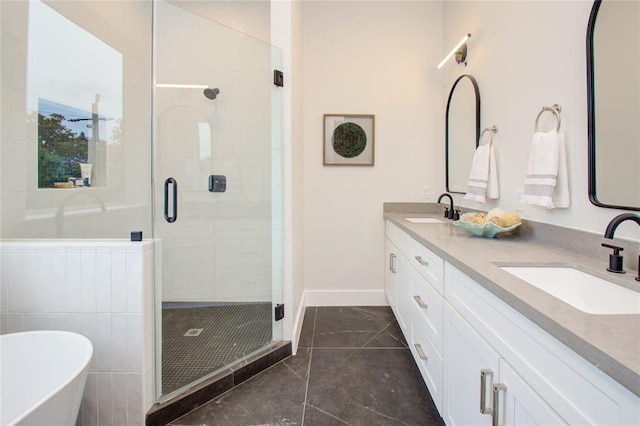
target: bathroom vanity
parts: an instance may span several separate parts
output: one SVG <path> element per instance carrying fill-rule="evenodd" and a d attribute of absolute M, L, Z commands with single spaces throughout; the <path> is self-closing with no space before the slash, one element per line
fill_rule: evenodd
<path fill-rule="evenodd" d="M 502 425 L 531 424 L 640 424 L 640 313 L 612 314 L 596 314 L 584 312 L 503 270 L 501 266 L 569 266 L 601 277 L 635 293 L 640 292 L 640 286 L 634 283 L 632 275 L 609 277 L 600 263 L 588 257 L 514 236 L 495 238 L 475 238 L 443 218 L 440 223 L 412 223 L 407 218 L 430 215 L 386 211 L 386 259 L 385 292 L 424 380 L 446 424 Z"/>

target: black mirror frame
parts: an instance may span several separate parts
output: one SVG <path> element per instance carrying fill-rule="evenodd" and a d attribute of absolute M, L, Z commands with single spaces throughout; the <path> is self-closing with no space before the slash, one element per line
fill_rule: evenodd
<path fill-rule="evenodd" d="M 596 188 L 597 179 L 596 164 L 596 150 L 595 95 L 594 56 L 594 47 L 593 42 L 596 20 L 602 1 L 603 0 L 594 0 L 588 23 L 586 39 L 587 75 L 587 95 L 588 117 L 588 196 L 591 203 L 596 206 L 600 207 L 627 210 L 631 210 L 640 211 L 640 206 L 623 206 L 607 204 L 603 203 L 598 200 Z"/>
<path fill-rule="evenodd" d="M 476 130 L 475 145 L 474 149 L 478 147 L 480 135 L 480 97 L 478 85 L 475 79 L 470 75 L 464 74 L 457 78 L 452 87 L 448 97 L 446 109 L 445 124 L 445 167 L 446 191 L 452 193 L 465 194 L 465 192 L 459 192 L 450 190 L 449 177 L 449 115 L 452 97 L 457 84 L 465 77 L 470 80 L 474 88 L 476 104 Z"/>

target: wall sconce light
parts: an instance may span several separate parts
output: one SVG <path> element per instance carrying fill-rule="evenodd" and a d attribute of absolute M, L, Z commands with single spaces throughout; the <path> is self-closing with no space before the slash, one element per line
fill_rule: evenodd
<path fill-rule="evenodd" d="M 195 84 L 184 84 L 162 83 L 157 83 L 155 86 L 158 88 L 168 88 L 191 89 L 204 89 L 203 92 L 204 96 L 209 99 L 214 100 L 220 92 L 220 88 L 211 88 L 207 85 Z"/>
<path fill-rule="evenodd" d="M 447 61 L 455 54 L 455 59 L 458 64 L 462 63 L 466 60 L 467 50 L 467 46 L 466 41 L 471 37 L 471 33 L 467 33 L 456 45 L 447 55 L 440 63 L 437 67 L 438 69 L 442 68 Z"/>

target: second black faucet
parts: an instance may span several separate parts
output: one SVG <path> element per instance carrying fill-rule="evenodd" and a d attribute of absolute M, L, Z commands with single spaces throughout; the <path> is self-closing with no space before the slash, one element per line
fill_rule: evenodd
<path fill-rule="evenodd" d="M 633 221 L 640 225 L 640 215 L 629 213 L 625 213 L 617 215 L 608 224 L 604 234 L 604 238 L 610 239 L 614 238 L 615 231 L 622 222 L 629 220 Z M 623 267 L 623 257 L 619 254 L 624 248 L 604 243 L 602 243 L 602 246 L 613 249 L 613 253 L 609 256 L 609 264 L 608 271 L 621 274 L 625 273 Z M 640 281 L 640 255 L 638 261 L 638 273 L 634 280 Z"/>

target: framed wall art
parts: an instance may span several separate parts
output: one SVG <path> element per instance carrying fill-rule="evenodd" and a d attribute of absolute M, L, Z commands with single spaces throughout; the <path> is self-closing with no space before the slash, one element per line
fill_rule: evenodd
<path fill-rule="evenodd" d="M 323 148 L 324 158 L 324 165 L 339 165 L 374 166 L 374 144 L 375 116 L 364 114 L 324 114 Z"/>

